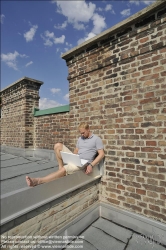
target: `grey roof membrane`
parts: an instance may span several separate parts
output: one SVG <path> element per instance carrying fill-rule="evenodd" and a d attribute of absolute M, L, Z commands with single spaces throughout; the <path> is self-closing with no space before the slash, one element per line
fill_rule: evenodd
<path fill-rule="evenodd" d="M 65 249 L 71 249 L 96 250 L 152 250 L 166 250 L 166 246 L 162 246 L 159 241 L 159 244 L 153 239 L 148 239 L 141 235 L 136 233 L 131 230 L 105 219 L 100 218 L 79 235 L 77 239 L 72 241 Z M 1 152 L 1 193 L 4 194 L 21 189 L 27 187 L 25 176 L 28 175 L 34 177 L 39 177 L 44 176 L 58 169 L 57 162 L 55 161 L 51 161 L 37 157 L 23 157 Z M 79 241 L 77 240 L 83 240 L 83 244 L 76 243 Z M 79 244 L 82 247 L 78 248 Z"/>
<path fill-rule="evenodd" d="M 142 235 L 136 233 L 131 230 L 116 224 L 112 222 L 102 218 L 100 218 L 95 222 L 82 233 L 80 239 L 81 241 L 83 238 L 83 243 L 82 246 L 84 247 L 79 249 L 88 250 L 153 250 L 166 250 L 166 246 L 161 246 L 160 242 L 156 242 L 154 238 L 149 239 Z M 65 249 L 71 249 L 71 245 L 75 246 L 75 249 L 79 244 L 74 242 L 78 242 L 78 238 L 76 240 L 71 242 Z"/>
<path fill-rule="evenodd" d="M 61 248 L 59 244 L 56 249 L 61 249 L 65 250 L 70 249 L 96 250 L 166 250 L 166 246 L 162 246 L 154 237 L 148 238 L 143 235 L 139 234 L 128 228 L 126 228 L 113 222 L 106 219 L 100 217 L 86 229 L 75 239 L 66 246 L 66 248 Z M 40 250 L 49 246 L 50 249 L 55 249 L 54 247 L 55 243 L 51 243 L 47 241 L 39 248 Z"/>
<path fill-rule="evenodd" d="M 34 177 L 41 177 L 49 174 L 59 169 L 58 168 L 57 162 L 53 161 L 46 160 L 38 157 L 28 157 L 30 156 L 24 157 L 18 156 L 2 152 L 0 153 L 1 161 L 1 173 L 0 177 L 1 183 L 1 195 L 27 187 L 27 185 L 25 179 L 26 175 L 28 175 Z"/>

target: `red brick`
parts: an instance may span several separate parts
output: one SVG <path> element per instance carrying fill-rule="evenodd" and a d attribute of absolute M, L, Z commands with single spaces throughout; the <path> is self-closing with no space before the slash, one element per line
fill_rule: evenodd
<path fill-rule="evenodd" d="M 132 78 L 140 76 L 142 74 L 140 72 L 136 72 L 136 73 L 131 74 Z"/>
<path fill-rule="evenodd" d="M 149 204 L 149 208 L 154 211 L 160 212 L 160 208 L 157 206 Z"/>
<path fill-rule="evenodd" d="M 117 187 L 118 189 L 125 190 L 125 187 L 122 185 L 118 184 Z"/>
<path fill-rule="evenodd" d="M 159 102 L 160 102 L 160 98 L 148 98 L 150 99 L 146 99 L 140 100 L 140 104 L 150 103 Z"/>
<path fill-rule="evenodd" d="M 146 70 L 142 71 L 143 75 L 150 75 L 151 73 L 151 69 Z"/>
<path fill-rule="evenodd" d="M 153 79 L 151 80 L 158 79 L 159 78 L 159 74 L 151 74 L 153 75 L 145 76 L 142 77 L 138 80 L 141 81 L 145 81 L 149 80 Z"/>
<path fill-rule="evenodd" d="M 135 133 L 138 134 L 144 134 L 144 130 L 142 129 L 135 129 Z"/>
<path fill-rule="evenodd" d="M 134 169 L 135 167 L 135 165 L 133 164 L 126 164 L 126 168 Z"/>
<path fill-rule="evenodd" d="M 161 54 L 162 53 L 166 52 L 166 48 L 161 48 L 163 49 L 160 49 Z"/>
<path fill-rule="evenodd" d="M 163 76 L 166 76 L 166 71 L 160 73 L 162 77 Z"/>
<path fill-rule="evenodd" d="M 157 142 L 156 144 L 156 141 L 146 141 L 146 146 L 156 146 Z"/>
<path fill-rule="evenodd" d="M 117 118 L 119 119 L 115 119 L 116 123 L 123 123 L 123 118 Z"/>
<path fill-rule="evenodd" d="M 156 133 L 155 132 L 155 128 L 151 128 L 147 130 L 147 133 L 152 134 Z"/>
<path fill-rule="evenodd" d="M 133 99 L 133 97 L 131 96 L 125 96 L 124 99 L 124 101 Z"/>
<path fill-rule="evenodd" d="M 154 92 L 148 92 L 150 93 L 145 93 L 144 97 L 146 98 L 153 97 L 154 97 Z"/>
<path fill-rule="evenodd" d="M 166 200 L 166 194 L 160 194 L 160 199 Z"/>
<path fill-rule="evenodd" d="M 136 117 L 138 118 L 134 118 L 134 122 L 142 122 L 143 120 L 143 118 L 141 117 Z"/>
<path fill-rule="evenodd" d="M 146 190 L 138 189 L 136 189 L 136 192 L 137 194 L 146 195 Z"/>
<path fill-rule="evenodd" d="M 116 177 L 116 173 L 112 172 L 108 172 L 107 176 L 108 175 L 109 176 Z"/>
<path fill-rule="evenodd" d="M 139 40 L 140 43 L 144 43 L 149 40 L 149 37 L 146 37 Z"/>
<path fill-rule="evenodd" d="M 148 147 L 142 147 L 141 150 L 143 152 L 159 152 L 162 150 L 160 148 Z"/>
<path fill-rule="evenodd" d="M 132 147 L 126 146 L 122 146 L 122 149 L 125 150 L 138 151 L 140 151 L 140 148 L 138 147 Z"/>
<path fill-rule="evenodd" d="M 152 61 L 158 61 L 163 58 L 161 55 L 156 55 L 158 56 L 153 56 L 152 59 Z"/>
<path fill-rule="evenodd" d="M 161 64 L 165 65 L 166 63 L 166 59 L 162 59 L 164 60 L 161 60 Z"/>

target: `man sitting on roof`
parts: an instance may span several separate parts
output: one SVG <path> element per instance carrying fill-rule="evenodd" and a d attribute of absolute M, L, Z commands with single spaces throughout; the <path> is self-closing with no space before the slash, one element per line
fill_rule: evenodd
<path fill-rule="evenodd" d="M 91 132 L 88 124 L 86 123 L 81 123 L 78 128 L 81 135 L 78 140 L 74 152 L 74 154 L 79 154 L 80 158 L 88 160 L 89 164 L 89 165 L 85 167 L 85 174 L 89 174 L 93 171 L 93 167 L 101 161 L 101 160 L 104 156 L 103 144 L 101 138 L 95 135 Z M 71 153 L 71 151 L 65 146 L 61 143 L 56 143 L 54 147 L 55 154 L 59 165 L 59 170 L 44 177 L 40 178 L 32 178 L 26 175 L 26 179 L 27 185 L 32 187 L 41 184 L 55 180 L 62 177 L 80 170 L 80 168 L 72 164 L 64 165 L 63 162 L 60 152 L 60 151 L 67 152 Z"/>

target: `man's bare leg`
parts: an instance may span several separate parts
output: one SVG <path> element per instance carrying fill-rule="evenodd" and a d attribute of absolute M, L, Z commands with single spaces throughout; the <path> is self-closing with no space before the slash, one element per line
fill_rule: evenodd
<path fill-rule="evenodd" d="M 26 179 L 27 185 L 32 187 L 37 185 L 49 182 L 57 179 L 62 177 L 66 175 L 66 171 L 64 167 L 61 168 L 61 169 L 44 177 L 40 178 L 32 178 L 28 176 L 26 176 Z"/>
<path fill-rule="evenodd" d="M 62 167 L 63 169 L 63 161 L 61 156 L 60 151 L 62 151 L 63 147 L 63 144 L 61 143 L 56 143 L 54 146 L 54 150 L 56 158 L 58 162 L 59 167 L 59 171 Z"/>

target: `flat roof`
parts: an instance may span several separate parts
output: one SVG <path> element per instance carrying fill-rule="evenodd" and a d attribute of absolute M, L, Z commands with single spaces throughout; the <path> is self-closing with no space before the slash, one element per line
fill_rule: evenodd
<path fill-rule="evenodd" d="M 28 156 L 20 156 L 8 153 L 0 152 L 1 162 L 1 195 L 5 194 L 22 189 L 23 188 L 28 187 L 25 179 L 26 175 L 29 175 L 35 177 L 41 177 L 49 174 L 58 170 L 58 165 L 56 161 L 51 161 L 47 159 L 44 159 L 40 157 Z"/>
<path fill-rule="evenodd" d="M 166 250 L 166 246 L 162 246 L 160 240 L 156 242 L 156 238 L 152 237 L 153 238 L 148 238 L 142 234 L 137 233 L 130 228 L 127 228 L 114 222 L 104 218 L 100 217 L 94 222 L 79 235 L 68 245 L 64 248 L 57 248 L 60 249 L 73 249 L 96 250 L 141 250 L 153 250 L 151 249 L 160 250 Z M 54 249 L 55 243 L 51 243 L 51 241 L 43 243 L 41 250 L 45 245 L 45 249 L 49 248 Z M 61 238 L 53 238 L 53 240 L 56 239 L 57 242 L 62 240 Z"/>
<path fill-rule="evenodd" d="M 116 250 L 114 249 L 123 250 L 133 250 L 131 249 L 140 250 L 149 250 L 153 249 L 162 250 L 166 250 L 166 246 L 160 244 L 160 242 L 157 242 L 153 239 L 146 239 L 147 236 L 141 235 L 137 233 L 130 228 L 125 227 L 105 218 L 100 217 L 89 226 L 85 228 L 85 230 L 64 249 L 66 249 L 77 248 L 76 246 L 80 245 L 79 249 L 96 250 L 100 249 L 107 250 Z M 4 194 L 16 190 L 16 191 L 25 187 L 27 187 L 25 179 L 25 176 L 31 174 L 35 177 L 48 174 L 58 169 L 57 163 L 53 160 L 45 159 L 42 157 L 27 156 L 17 155 L 12 153 L 0 152 L 1 158 L 1 192 Z M 43 243 L 42 246 L 46 245 L 46 249 L 48 247 L 48 243 Z M 52 243 L 49 242 L 49 249 Z M 78 243 L 79 240 L 82 243 Z M 21 204 L 18 205 L 21 206 Z"/>

